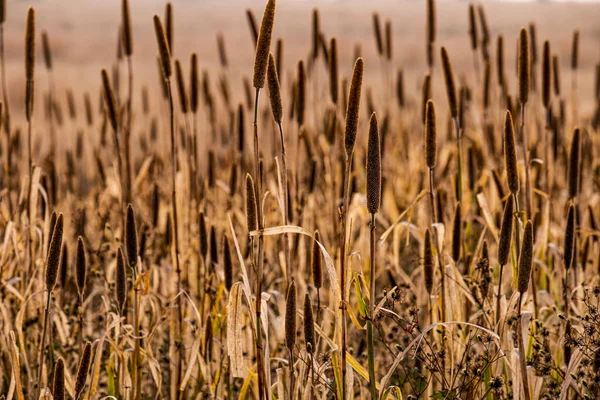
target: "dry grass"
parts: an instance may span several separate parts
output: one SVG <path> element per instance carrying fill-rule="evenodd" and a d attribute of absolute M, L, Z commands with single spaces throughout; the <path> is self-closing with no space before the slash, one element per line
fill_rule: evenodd
<path fill-rule="evenodd" d="M 394 4 L 382 1 L 319 4 L 317 10 L 302 2 L 269 1 L 264 19 L 265 2 L 131 2 L 124 0 L 79 5 L 62 1 L 34 4 L 24 43 L 27 4 L 8 2 L 3 30 L 6 84 L 2 84 L 0 227 L 0 389 L 1 399 L 73 398 L 77 399 L 224 398 L 280 399 L 413 398 L 479 399 L 596 398 L 600 397 L 600 248 L 599 244 L 600 95 L 597 21 L 600 11 L 595 5 L 510 3 L 422 2 Z M 504 59 L 498 60 L 497 35 L 502 34 Z"/>

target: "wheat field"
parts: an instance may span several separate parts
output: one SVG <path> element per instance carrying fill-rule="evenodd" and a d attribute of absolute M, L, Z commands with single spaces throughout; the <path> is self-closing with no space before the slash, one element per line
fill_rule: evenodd
<path fill-rule="evenodd" d="M 594 3 L 417 1 L 210 1 L 114 0 L 99 2 L 38 1 L 32 2 L 0 1 L 0 399 L 418 399 L 594 399 L 600 397 L 600 56 L 599 5 Z"/>

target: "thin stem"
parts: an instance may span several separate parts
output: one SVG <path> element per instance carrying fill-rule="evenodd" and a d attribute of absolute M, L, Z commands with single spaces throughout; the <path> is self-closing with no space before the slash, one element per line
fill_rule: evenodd
<path fill-rule="evenodd" d="M 375 364 L 374 357 L 373 322 L 375 318 L 375 254 L 376 250 L 375 245 L 375 213 L 371 213 L 370 232 L 370 285 L 369 318 L 367 321 L 367 334 L 368 354 L 369 376 L 369 383 L 371 396 L 372 400 L 376 398 Z"/>
<path fill-rule="evenodd" d="M 39 352 L 38 378 L 38 383 L 37 385 L 38 393 L 41 393 L 42 383 L 42 376 L 44 360 L 45 340 L 47 332 L 47 328 L 49 315 L 51 296 L 51 291 L 48 291 L 47 299 L 44 316 L 44 321 Z"/>
<path fill-rule="evenodd" d="M 135 343 L 134 347 L 133 366 L 134 388 L 134 400 L 141 400 L 141 388 L 140 353 L 140 345 L 139 322 L 139 289 L 134 285 L 137 280 L 137 262 L 133 267 L 134 297 L 133 317 L 134 323 L 134 339 Z"/>
<path fill-rule="evenodd" d="M 294 399 L 294 358 L 293 349 L 289 347 L 289 378 L 290 382 L 289 399 L 292 400 Z"/>
<path fill-rule="evenodd" d="M 345 296 L 346 288 L 346 231 L 347 215 L 346 215 L 349 205 L 349 186 L 352 158 L 352 154 L 346 156 L 344 182 L 343 206 L 340 213 L 341 226 L 340 235 L 340 266 L 341 276 L 340 280 L 341 298 L 341 302 L 340 306 L 341 310 L 342 340 L 342 367 L 342 400 L 346 400 L 346 383 L 347 367 L 346 363 L 347 357 L 347 343 L 346 310 L 346 300 Z"/>
<path fill-rule="evenodd" d="M 458 191 L 457 195 L 458 201 L 462 206 L 463 193 L 462 182 L 462 143 L 460 131 L 460 127 L 459 122 L 457 117 L 453 118 L 455 127 L 456 138 L 457 148 L 457 154 L 458 184 Z"/>
<path fill-rule="evenodd" d="M 281 146 L 282 172 L 282 179 L 283 193 L 282 193 L 284 204 L 284 225 L 288 225 L 288 210 L 289 206 L 288 201 L 288 176 L 286 154 L 286 148 L 283 130 L 281 122 L 278 122 Z M 293 273 L 291 269 L 291 258 L 289 240 L 289 236 L 286 232 L 283 237 L 284 241 L 284 250 L 286 259 L 287 277 L 288 287 L 290 281 L 293 276 Z"/>
<path fill-rule="evenodd" d="M 500 265 L 499 281 L 498 286 L 497 296 L 496 311 L 496 315 L 497 323 L 499 323 L 500 319 L 500 306 L 501 300 L 500 302 L 502 291 L 502 282 L 504 265 Z"/>
<path fill-rule="evenodd" d="M 522 300 L 523 293 L 521 291 L 519 295 L 518 306 L 518 320 L 517 327 L 518 331 L 517 334 L 519 350 L 519 359 L 521 371 L 523 388 L 525 397 L 526 400 L 530 400 L 529 386 L 526 365 L 526 355 L 524 342 L 524 338 L 522 332 L 522 320 L 521 316 Z"/>
<path fill-rule="evenodd" d="M 175 134 L 174 121 L 174 109 L 171 83 L 170 79 L 166 79 L 168 91 L 170 118 L 171 159 L 172 187 L 171 195 L 173 222 L 173 241 L 175 249 L 174 260 L 175 269 L 177 276 L 177 296 L 181 291 L 181 271 L 179 263 L 179 251 L 178 220 L 176 194 L 177 149 Z M 182 299 L 180 295 L 177 298 L 177 305 L 178 317 L 177 321 L 178 327 L 177 331 L 179 336 L 177 346 L 179 350 L 179 355 L 177 361 L 177 388 L 179 388 L 180 384 L 184 354 L 184 349 L 182 341 L 183 332 L 182 315 Z"/>
<path fill-rule="evenodd" d="M 267 398 L 267 390 L 265 386 L 265 373 L 263 361 L 261 321 L 261 314 L 262 304 L 261 300 L 263 267 L 264 258 L 263 247 L 263 238 L 262 233 L 258 237 L 258 246 L 257 253 L 258 262 L 256 280 L 256 323 L 257 327 L 256 346 L 257 368 L 258 375 L 259 399 Z M 260 88 L 256 88 L 255 96 L 253 128 L 254 140 L 254 152 L 255 186 L 257 208 L 258 228 L 262 231 L 263 225 L 261 198 L 261 178 L 259 168 L 258 133 L 258 125 L 257 121 L 258 115 L 259 100 Z"/>

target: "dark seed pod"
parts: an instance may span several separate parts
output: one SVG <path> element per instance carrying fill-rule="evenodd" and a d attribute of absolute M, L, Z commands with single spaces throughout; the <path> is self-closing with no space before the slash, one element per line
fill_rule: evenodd
<path fill-rule="evenodd" d="M 25 44 L 25 61 L 26 81 L 33 81 L 34 77 L 35 57 L 35 11 L 33 7 L 29 7 L 27 11 L 26 27 Z"/>
<path fill-rule="evenodd" d="M 457 263 L 459 262 L 460 258 L 462 243 L 462 226 L 461 209 L 460 202 L 456 204 L 454 218 L 453 222 L 452 241 L 452 256 L 453 260 Z"/>
<path fill-rule="evenodd" d="M 6 19 L 6 0 L 0 0 L 0 24 L 4 24 L 4 23 Z"/>
<path fill-rule="evenodd" d="M 54 289 L 57 280 L 59 267 L 61 260 L 62 243 L 63 237 L 63 215 L 61 212 L 57 218 L 55 226 L 53 230 L 52 237 L 47 257 L 45 278 L 46 284 L 46 289 L 50 292 Z"/>
<path fill-rule="evenodd" d="M 553 83 L 555 96 L 559 97 L 560 95 L 560 72 L 558 55 L 554 55 L 552 58 L 553 81 Z"/>
<path fill-rule="evenodd" d="M 84 95 L 84 100 L 87 124 L 91 127 L 93 124 L 93 116 L 91 99 L 89 95 L 89 93 L 85 92 Z"/>
<path fill-rule="evenodd" d="M 321 241 L 320 233 L 317 229 L 314 234 L 314 239 L 312 245 L 312 249 L 311 256 L 312 254 L 311 262 L 311 266 L 313 278 L 314 286 L 319 290 L 322 286 L 322 256 L 320 248 L 317 242 Z"/>
<path fill-rule="evenodd" d="M 433 286 L 433 273 L 434 263 L 431 236 L 429 229 L 427 229 L 425 233 L 424 247 L 423 260 L 423 271 L 425 286 L 428 294 L 431 295 L 432 290 Z"/>
<path fill-rule="evenodd" d="M 579 42 L 579 31 L 577 28 L 573 33 L 572 45 L 571 58 L 571 69 L 575 71 L 578 67 Z"/>
<path fill-rule="evenodd" d="M 491 65 L 489 61 L 486 61 L 485 64 L 484 78 L 483 93 L 483 102 L 484 110 L 487 110 L 489 108 L 490 98 L 491 74 Z"/>
<path fill-rule="evenodd" d="M 426 158 L 426 164 L 428 168 L 433 169 L 436 165 L 436 121 L 434 104 L 432 100 L 428 100 L 426 106 L 426 116 L 425 120 L 426 138 L 425 148 Z"/>
<path fill-rule="evenodd" d="M 378 13 L 373 13 L 372 20 L 373 18 L 373 27 L 374 35 L 376 43 L 376 48 L 379 56 L 383 56 L 383 41 L 382 37 L 380 20 L 379 15 Z"/>
<path fill-rule="evenodd" d="M 283 39 L 279 38 L 278 38 L 276 42 L 275 61 L 276 68 L 278 76 L 279 77 L 281 77 L 282 72 L 283 56 Z"/>
<path fill-rule="evenodd" d="M 399 68 L 397 75 L 396 93 L 397 97 L 398 104 L 400 108 L 404 107 L 404 92 L 403 75 L 403 71 Z"/>
<path fill-rule="evenodd" d="M 206 222 L 204 212 L 200 212 L 198 217 L 199 235 L 199 248 L 200 254 L 205 260 L 208 255 L 208 235 Z"/>
<path fill-rule="evenodd" d="M 102 79 L 104 91 L 104 95 L 106 103 L 106 107 L 111 125 L 113 131 L 116 131 L 118 127 L 118 116 L 116 103 L 114 93 L 106 69 L 102 69 L 101 72 Z"/>
<path fill-rule="evenodd" d="M 387 19 L 389 20 L 386 20 L 385 28 L 386 46 L 385 51 L 387 60 L 391 60 L 392 58 L 392 54 L 393 50 L 392 39 L 393 36 L 392 31 L 391 20 Z"/>
<path fill-rule="evenodd" d="M 575 128 L 573 138 L 572 140 L 569 158 L 568 181 L 569 198 L 572 199 L 576 197 L 578 193 L 579 189 L 579 180 L 580 160 L 581 156 L 580 133 L 580 128 Z"/>
<path fill-rule="evenodd" d="M 370 120 L 370 125 L 368 143 L 367 164 L 366 169 L 367 189 L 366 187 L 367 207 L 368 211 L 372 214 L 376 214 L 380 206 L 381 184 L 381 163 L 380 138 L 376 114 L 372 113 Z"/>
<path fill-rule="evenodd" d="M 505 165 L 507 176 L 508 186 L 511 193 L 516 194 L 519 190 L 519 180 L 517 164 L 517 156 L 516 151 L 514 127 L 511 113 L 508 110 L 505 115 L 504 143 Z"/>
<path fill-rule="evenodd" d="M 296 336 L 296 291 L 295 282 L 293 281 L 289 284 L 286 300 L 285 327 L 285 337 L 286 347 L 291 350 L 292 350 L 295 344 Z"/>
<path fill-rule="evenodd" d="M 210 261 L 213 266 L 219 262 L 218 257 L 218 252 L 216 235 L 216 231 L 214 226 L 211 226 L 209 239 L 210 247 Z"/>
<path fill-rule="evenodd" d="M 190 107 L 193 114 L 197 113 L 199 101 L 199 91 L 198 58 L 197 53 L 192 53 L 190 61 Z"/>
<path fill-rule="evenodd" d="M 221 67 L 223 68 L 227 68 L 228 64 L 228 60 L 226 51 L 225 46 L 225 40 L 223 34 L 219 33 L 217 35 L 217 45 L 220 63 Z"/>
<path fill-rule="evenodd" d="M 332 37 L 330 43 L 329 71 L 330 87 L 330 91 L 331 99 L 334 104 L 337 104 L 338 100 L 338 62 L 337 41 L 335 37 Z"/>
<path fill-rule="evenodd" d="M 306 78 L 303 60 L 299 60 L 297 68 L 297 84 L 296 113 L 296 119 L 299 127 L 303 126 L 305 117 L 306 99 Z"/>
<path fill-rule="evenodd" d="M 274 120 L 278 123 L 282 123 L 282 116 L 283 112 L 281 99 L 280 86 L 274 59 L 272 54 L 269 54 L 269 58 L 267 80 L 268 85 L 271 108 Z"/>
<path fill-rule="evenodd" d="M 59 357 L 56 362 L 54 369 L 54 374 L 52 390 L 52 394 L 53 400 L 65 400 L 65 369 L 63 357 Z"/>
<path fill-rule="evenodd" d="M 427 103 L 431 98 L 431 75 L 427 73 L 424 77 L 422 88 L 422 121 L 424 125 L 426 121 Z"/>
<path fill-rule="evenodd" d="M 320 25 L 319 10 L 314 7 L 312 15 L 312 53 L 311 55 L 313 60 L 317 59 L 319 54 L 320 42 L 319 38 L 320 36 Z"/>
<path fill-rule="evenodd" d="M 118 308 L 120 313 L 124 313 L 125 309 L 125 304 L 127 296 L 127 278 L 123 253 L 119 246 L 117 254 L 115 287 L 115 291 L 117 303 Z"/>
<path fill-rule="evenodd" d="M 519 82 L 519 100 L 521 104 L 527 104 L 530 86 L 530 55 L 527 31 L 525 28 L 521 28 L 519 40 L 518 66 Z"/>
<path fill-rule="evenodd" d="M 133 267 L 137 264 L 138 256 L 138 238 L 134 212 L 132 205 L 128 204 L 127 208 L 125 230 L 125 239 L 126 249 L 128 261 L 129 266 Z"/>
<path fill-rule="evenodd" d="M 448 99 L 450 110 L 453 118 L 457 118 L 458 114 L 458 109 L 456 92 L 452 70 L 452 68 L 448 54 L 446 49 L 442 46 L 441 52 L 443 71 L 444 71 L 445 83 Z"/>
<path fill-rule="evenodd" d="M 542 96 L 544 107 L 547 109 L 549 106 L 551 91 L 550 84 L 551 86 L 551 58 L 550 45 L 548 41 L 545 41 L 543 49 L 542 70 Z"/>
<path fill-rule="evenodd" d="M 427 43 L 430 44 L 434 43 L 436 39 L 436 17 L 435 0 L 427 0 Z"/>
<path fill-rule="evenodd" d="M 478 44 L 478 35 L 477 26 L 476 22 L 475 9 L 473 4 L 469 4 L 469 34 L 471 41 L 471 46 L 472 50 L 476 51 Z"/>
<path fill-rule="evenodd" d="M 362 58 L 358 58 L 355 63 L 353 71 L 352 79 L 348 98 L 346 116 L 345 141 L 345 148 L 346 156 L 348 160 L 353 153 L 356 140 L 359 116 L 360 102 L 364 69 L 364 62 Z"/>
<path fill-rule="evenodd" d="M 563 261 L 567 270 L 571 267 L 574 258 L 575 236 L 575 210 L 573 204 L 570 203 L 567 215 L 567 222 L 565 230 L 564 243 L 564 256 Z"/>
<path fill-rule="evenodd" d="M 87 270 L 87 266 L 84 241 L 80 235 L 77 241 L 76 266 L 76 282 L 79 295 L 82 296 L 85 290 Z"/>
<path fill-rule="evenodd" d="M 47 252 L 49 252 L 50 247 L 53 234 L 57 219 L 57 215 L 55 211 L 53 211 L 50 217 L 49 227 L 48 236 L 49 240 L 48 241 L 48 245 Z"/>
<path fill-rule="evenodd" d="M 533 226 L 531 220 L 527 220 L 524 229 L 524 234 L 518 268 L 518 291 L 521 293 L 525 293 L 528 289 L 532 266 L 533 260 Z"/>
<path fill-rule="evenodd" d="M 505 91 L 506 87 L 505 82 L 504 59 L 504 55 L 503 36 L 498 34 L 497 43 L 497 73 L 498 85 Z"/>
<path fill-rule="evenodd" d="M 246 176 L 246 207 L 247 227 L 249 232 L 256 231 L 258 226 L 257 213 L 257 206 L 254 181 L 248 173 Z"/>
<path fill-rule="evenodd" d="M 312 354 L 315 348 L 316 343 L 315 341 L 315 337 L 314 320 L 311 301 L 308 293 L 305 294 L 304 309 L 304 334 L 306 347 L 308 352 Z"/>
<path fill-rule="evenodd" d="M 173 54 L 174 36 L 173 10 L 172 3 L 168 2 L 165 8 L 165 35 L 168 46 L 169 52 L 171 54 Z"/>
<path fill-rule="evenodd" d="M 223 264 L 224 270 L 225 286 L 228 291 L 231 289 L 233 281 L 233 266 L 230 248 L 230 244 L 227 235 L 223 235 Z"/>
<path fill-rule="evenodd" d="M 65 288 L 66 286 L 68 266 L 68 249 L 67 244 L 63 241 L 61 256 L 61 262 L 59 274 L 59 280 L 61 288 Z"/>
<path fill-rule="evenodd" d="M 181 111 L 185 115 L 188 111 L 188 98 L 184 80 L 182 67 L 179 59 L 175 59 L 175 64 L 176 78 L 180 101 Z"/>
<path fill-rule="evenodd" d="M 256 46 L 258 38 L 258 29 L 254 14 L 251 9 L 246 9 L 246 14 L 252 38 L 255 46 Z"/>
<path fill-rule="evenodd" d="M 126 57 L 132 56 L 133 52 L 132 29 L 129 8 L 129 0 L 122 0 L 122 21 L 123 43 Z"/>
<path fill-rule="evenodd" d="M 274 24 L 276 1 L 274 0 L 269 0 L 266 5 L 261 24 L 260 31 L 257 42 L 256 49 L 254 67 L 254 75 L 253 82 L 254 88 L 259 89 L 264 87 L 264 82 L 266 77 L 268 61 L 268 57 L 270 52 L 271 38 Z"/>
<path fill-rule="evenodd" d="M 49 40 L 47 32 L 44 29 L 42 32 L 42 43 L 44 59 L 46 67 L 48 70 L 52 70 L 52 56 L 50 48 Z"/>
<path fill-rule="evenodd" d="M 510 248 L 512 235 L 513 217 L 513 213 L 514 205 L 512 199 L 509 198 L 506 202 L 502 219 L 502 223 L 501 228 L 498 246 L 498 261 L 499 265 L 507 265 L 510 253 Z"/>
<path fill-rule="evenodd" d="M 76 379 L 75 384 L 75 399 L 79 399 L 82 393 L 86 383 L 87 377 L 91 363 L 92 353 L 92 346 L 90 342 L 86 342 L 80 360 L 77 371 Z"/>
<path fill-rule="evenodd" d="M 168 39 L 165 33 L 165 30 L 162 23 L 160 19 L 156 14 L 153 18 L 154 23 L 155 33 L 158 46 L 159 50 L 160 60 L 164 79 L 168 79 L 172 76 L 171 55 L 171 46 L 172 42 L 168 42 Z M 170 2 L 167 5 L 167 15 L 170 16 L 171 14 L 170 9 L 171 11 Z M 171 19 L 168 16 L 167 21 L 168 26 Z M 172 31 L 168 28 L 168 32 Z"/>

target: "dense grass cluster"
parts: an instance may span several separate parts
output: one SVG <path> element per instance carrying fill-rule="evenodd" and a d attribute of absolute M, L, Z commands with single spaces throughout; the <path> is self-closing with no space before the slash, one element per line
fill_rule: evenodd
<path fill-rule="evenodd" d="M 596 68 L 593 115 L 584 114 L 578 100 L 578 88 L 579 40 L 591 40 L 574 30 L 570 55 L 554 53 L 548 40 L 540 47 L 534 22 L 518 31 L 514 72 L 506 63 L 504 36 L 493 37 L 482 5 L 465 6 L 473 65 L 468 72 L 452 69 L 452 56 L 437 33 L 435 0 L 426 1 L 424 57 L 427 68 L 416 92 L 394 60 L 392 21 L 372 15 L 376 59 L 363 59 L 358 46 L 351 76 L 339 76 L 338 38 L 328 38 L 318 10 L 313 10 L 310 48 L 287 75 L 282 67 L 284 40 L 275 38 L 277 0 L 268 0 L 261 19 L 245 10 L 256 55 L 239 93 L 231 90 L 224 36 L 217 36 L 221 69 L 216 77 L 199 70 L 198 55 L 175 52 L 173 5 L 153 17 L 159 78 L 155 90 L 137 81 L 133 65 L 135 41 L 128 0 L 122 0 L 117 59 L 98 74 L 101 102 L 93 105 L 91 93 L 67 92 L 67 117 L 54 87 L 51 34 L 36 29 L 34 8 L 27 11 L 25 35 L 25 103 L 17 107 L 8 96 L 3 40 L 7 2 L 0 0 L 0 24 L 2 164 L 0 205 L 0 399 L 190 399 L 205 398 L 304 399 L 397 398 L 483 399 L 600 398 L 600 245 L 598 240 L 600 93 L 600 63 Z M 63 131 L 77 131 L 76 147 L 62 152 Z M 377 70 L 368 77 L 381 79 L 381 93 L 374 93 L 364 71 Z M 559 58 L 570 56 L 570 71 L 559 71 Z M 433 90 L 444 90 L 447 102 L 434 103 Z M 12 107 L 25 110 L 25 121 L 10 117 Z M 44 145 L 32 140 L 34 123 Z M 38 36 L 44 64 L 36 60 Z M 83 98 L 84 119 L 75 98 Z"/>

